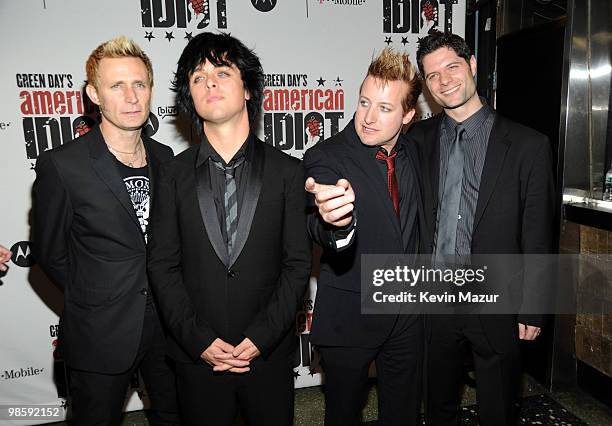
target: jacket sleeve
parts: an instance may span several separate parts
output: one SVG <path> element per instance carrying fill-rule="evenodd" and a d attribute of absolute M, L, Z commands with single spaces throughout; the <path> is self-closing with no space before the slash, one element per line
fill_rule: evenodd
<path fill-rule="evenodd" d="M 149 241 L 147 246 L 149 279 L 159 308 L 170 333 L 193 360 L 197 360 L 217 337 L 216 333 L 208 323 L 198 316 L 191 302 L 184 283 L 181 265 L 181 247 L 176 198 L 176 182 L 169 171 L 167 165 L 162 165 L 155 185 L 153 203 L 151 211 Z"/>
<path fill-rule="evenodd" d="M 304 188 L 304 171 L 302 164 L 298 164 L 292 177 L 289 177 L 284 193 L 285 204 L 282 228 L 283 239 L 281 272 L 277 286 L 266 306 L 259 312 L 251 325 L 242 333 L 251 340 L 259 350 L 264 358 L 272 352 L 286 334 L 295 324 L 297 310 L 302 301 L 309 280 L 311 269 L 312 246 L 306 230 L 306 194 Z"/>
<path fill-rule="evenodd" d="M 530 156 L 530 165 L 526 179 L 521 238 L 522 251 L 525 255 L 523 293 L 523 303 L 518 318 L 519 322 L 527 325 L 542 326 L 544 322 L 544 317 L 543 313 L 550 312 L 549 302 L 554 299 L 554 274 L 550 269 L 548 262 L 541 256 L 536 255 L 552 253 L 553 237 L 552 220 L 555 216 L 554 201 L 554 186 L 552 172 L 552 162 L 550 146 L 547 137 L 540 136 L 533 144 L 536 148 L 535 152 Z"/>
<path fill-rule="evenodd" d="M 34 256 L 37 262 L 52 281 L 63 290 L 70 283 L 70 265 L 68 251 L 68 240 L 73 217 L 73 211 L 69 195 L 52 153 L 44 153 L 37 159 L 36 172 L 36 177 L 33 187 L 33 248 Z"/>

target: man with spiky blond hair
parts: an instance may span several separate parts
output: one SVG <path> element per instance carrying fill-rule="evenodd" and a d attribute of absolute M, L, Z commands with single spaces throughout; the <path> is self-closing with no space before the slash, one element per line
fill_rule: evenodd
<path fill-rule="evenodd" d="M 172 157 L 172 150 L 143 134 L 142 129 L 148 118 L 153 84 L 153 73 L 150 59 L 134 42 L 125 37 L 119 37 L 101 44 L 91 54 L 86 63 L 88 97 L 100 108 L 101 122 L 86 134 L 73 141 L 43 153 L 37 161 L 33 214 L 33 247 L 36 258 L 46 275 L 64 291 L 64 309 L 61 315 L 59 344 L 60 352 L 70 369 L 70 390 L 72 397 L 72 423 L 76 425 L 119 425 L 128 387 L 135 372 L 139 370 L 144 380 L 151 405 L 150 424 L 179 424 L 173 372 L 165 359 L 165 334 L 159 319 L 146 275 L 146 250 L 150 199 L 159 163 Z"/>
<path fill-rule="evenodd" d="M 415 253 L 417 249 L 417 216 L 418 195 L 415 169 L 408 148 L 402 141 L 401 128 L 412 120 L 421 87 L 417 74 L 407 55 L 385 49 L 370 65 L 365 79 L 361 85 L 357 109 L 353 119 L 342 132 L 308 150 L 303 158 L 308 178 L 305 185 L 307 191 L 312 194 L 313 210 L 308 219 L 308 229 L 311 236 L 323 249 L 311 337 L 321 356 L 325 377 L 326 425 L 357 425 L 365 398 L 370 362 L 376 362 L 378 398 L 378 425 L 416 425 L 419 416 L 421 381 L 422 337 L 422 319 L 415 315 L 361 315 L 361 254 L 394 254 Z"/>

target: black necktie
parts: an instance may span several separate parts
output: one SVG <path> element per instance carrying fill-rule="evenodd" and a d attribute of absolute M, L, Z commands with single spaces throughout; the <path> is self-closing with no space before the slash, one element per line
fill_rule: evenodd
<path fill-rule="evenodd" d="M 218 169 L 224 171 L 225 177 L 224 210 L 225 208 L 225 224 L 227 236 L 227 242 L 228 252 L 231 256 L 235 242 L 238 219 L 237 187 L 234 175 L 235 169 L 243 162 L 245 157 L 243 156 L 235 160 L 232 165 L 225 166 L 224 164 L 219 161 L 211 160 Z"/>

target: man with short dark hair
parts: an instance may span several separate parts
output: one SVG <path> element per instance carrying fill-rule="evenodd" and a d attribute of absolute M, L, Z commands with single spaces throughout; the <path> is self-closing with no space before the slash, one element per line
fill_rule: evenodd
<path fill-rule="evenodd" d="M 511 254 L 548 253 L 552 251 L 553 184 L 550 146 L 547 137 L 531 129 L 500 116 L 479 98 L 475 85 L 476 61 L 467 44 L 461 37 L 448 33 L 434 32 L 421 40 L 417 52 L 417 60 L 422 77 L 434 99 L 444 110 L 443 114 L 415 124 L 408 134 L 417 149 L 420 161 L 425 218 L 422 248 L 436 256 L 468 256 L 474 254 Z M 427 425 L 458 425 L 460 397 L 459 385 L 462 378 L 466 343 L 474 360 L 476 379 L 478 412 L 481 426 L 511 425 L 515 423 L 514 401 L 520 374 L 519 339 L 532 340 L 539 335 L 543 317 L 531 315 L 430 315 L 427 321 Z"/>
<path fill-rule="evenodd" d="M 34 224 L 33 252 L 38 262 L 49 278 L 64 291 L 64 309 L 60 321 L 59 351 L 70 368 L 70 390 L 72 397 L 72 420 L 75 425 L 109 424 L 119 426 L 127 389 L 135 371 L 139 371 L 144 379 L 151 405 L 151 423 L 155 425 L 179 424 L 173 372 L 165 359 L 165 336 L 149 286 L 146 270 L 146 245 L 149 232 L 150 192 L 154 186 L 159 163 L 174 156 L 171 149 L 145 136 L 141 129 L 148 119 L 154 74 L 149 58 L 134 42 L 124 37 L 117 37 L 98 46 L 87 59 L 87 95 L 100 108 L 101 124 L 76 140 L 44 153 L 37 160 L 33 210 Z"/>
<path fill-rule="evenodd" d="M 191 117 L 202 142 L 186 150 L 163 167 L 155 193 L 151 241 L 149 247 L 149 271 L 162 313 L 171 334 L 168 351 L 176 362 L 178 391 L 183 422 L 189 425 L 231 425 L 239 409 L 248 424 L 267 426 L 292 424 L 294 392 L 293 363 L 296 340 L 294 330 L 295 317 L 310 275 L 311 247 L 306 230 L 306 195 L 303 190 L 304 173 L 300 161 L 259 140 L 252 131 L 260 109 L 265 77 L 257 56 L 237 39 L 226 34 L 200 33 L 188 43 L 179 59 L 174 85 L 180 111 Z"/>

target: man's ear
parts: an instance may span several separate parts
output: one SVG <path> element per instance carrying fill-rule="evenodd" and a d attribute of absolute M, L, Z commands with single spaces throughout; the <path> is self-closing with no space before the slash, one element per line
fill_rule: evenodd
<path fill-rule="evenodd" d="M 245 87 L 245 100 L 249 100 L 251 99 L 251 95 L 249 91 Z"/>
<path fill-rule="evenodd" d="M 470 58 L 469 64 L 471 69 L 472 74 L 475 78 L 476 75 L 477 69 L 477 64 L 476 59 L 474 55 L 473 54 Z"/>
<path fill-rule="evenodd" d="M 405 125 L 411 122 L 416 112 L 417 111 L 413 108 L 404 114 L 402 121 L 403 124 Z"/>
<path fill-rule="evenodd" d="M 93 85 L 89 84 L 86 87 L 86 93 L 93 103 L 99 106 L 100 104 L 98 94 L 96 89 Z"/>

